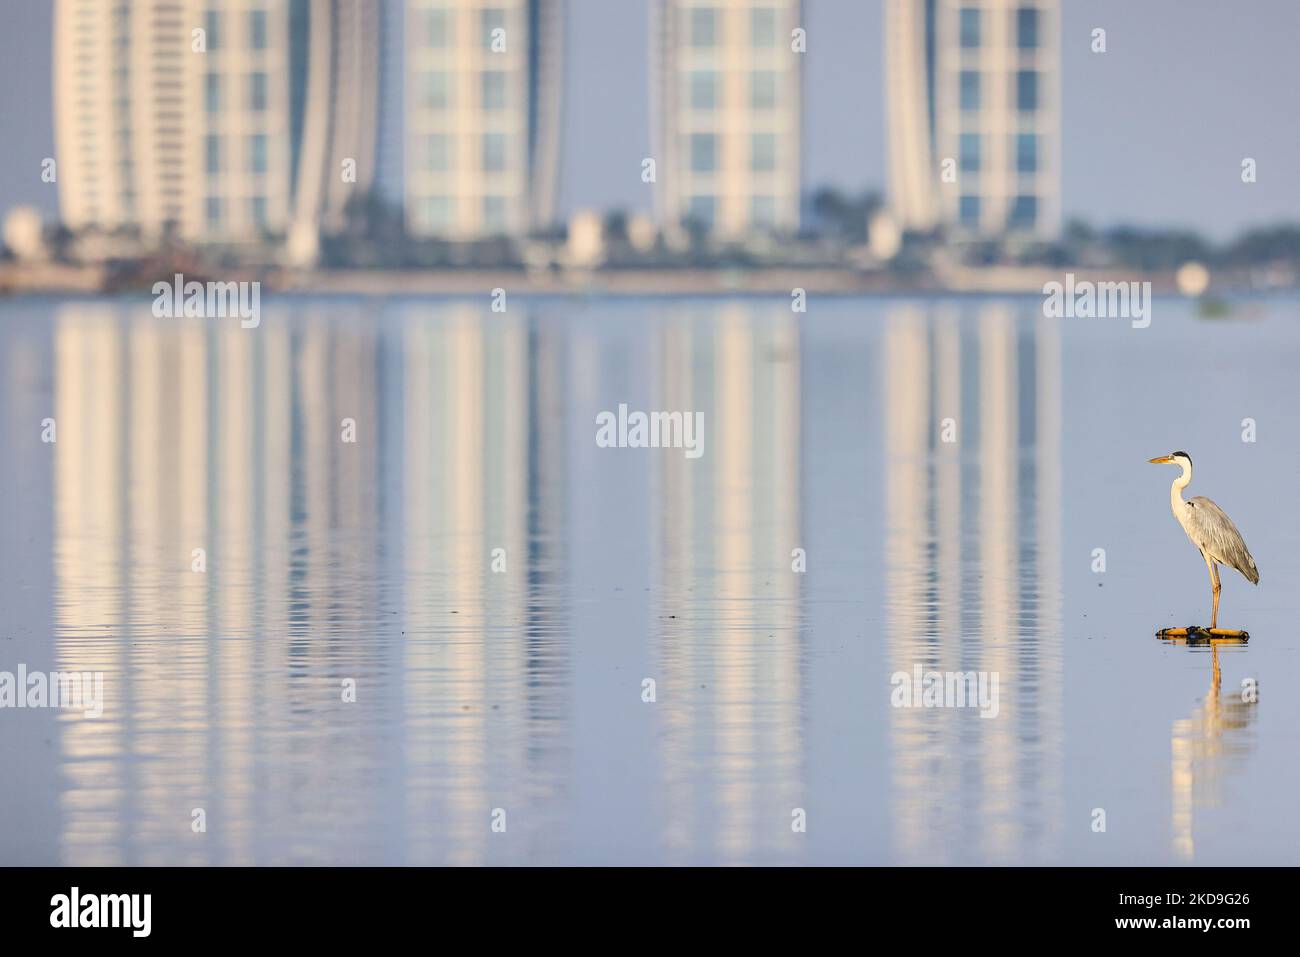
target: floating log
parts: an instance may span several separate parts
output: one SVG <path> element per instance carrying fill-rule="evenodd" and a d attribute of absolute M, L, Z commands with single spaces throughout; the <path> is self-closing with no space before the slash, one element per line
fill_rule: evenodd
<path fill-rule="evenodd" d="M 1162 629 L 1156 633 L 1156 638 L 1164 640 L 1183 640 L 1192 643 L 1200 643 L 1214 641 L 1220 641 L 1226 643 L 1245 643 L 1249 641 L 1249 633 L 1243 630 L 1208 628 L 1193 625 L 1187 627 Z"/>

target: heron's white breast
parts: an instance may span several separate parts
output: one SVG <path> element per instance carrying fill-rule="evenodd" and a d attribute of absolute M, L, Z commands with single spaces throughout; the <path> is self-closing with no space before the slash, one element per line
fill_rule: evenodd
<path fill-rule="evenodd" d="M 1176 519 L 1194 545 L 1200 548 L 1202 543 L 1198 542 L 1191 523 L 1191 519 L 1194 507 L 1190 502 L 1180 500 L 1172 504 L 1172 511 Z"/>

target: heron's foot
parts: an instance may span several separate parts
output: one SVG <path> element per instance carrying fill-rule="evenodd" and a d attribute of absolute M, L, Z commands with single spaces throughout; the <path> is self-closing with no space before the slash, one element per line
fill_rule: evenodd
<path fill-rule="evenodd" d="M 1189 625 L 1186 629 L 1186 634 L 1188 638 L 1209 639 L 1234 638 L 1238 639 L 1249 638 L 1248 631 L 1224 628 L 1219 628 L 1215 623 L 1208 627 L 1196 625 Z"/>

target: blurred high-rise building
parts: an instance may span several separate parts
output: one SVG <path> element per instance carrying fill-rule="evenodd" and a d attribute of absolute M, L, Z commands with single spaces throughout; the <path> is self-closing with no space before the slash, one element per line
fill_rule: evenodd
<path fill-rule="evenodd" d="M 724 239 L 739 239 L 761 232 L 793 233 L 799 227 L 802 126 L 802 51 L 794 32 L 802 28 L 800 0 L 654 0 L 651 57 L 657 215 L 663 228 L 672 232 L 692 224 Z"/>
<path fill-rule="evenodd" d="M 1060 0 L 885 0 L 884 37 L 890 208 L 903 228 L 924 231 L 943 224 L 954 237 L 1022 236 L 1048 239 L 1058 234 L 1060 214 Z"/>
<path fill-rule="evenodd" d="M 379 87 L 378 0 L 57 0 L 54 24 L 54 101 L 61 214 L 69 228 L 138 228 L 146 238 L 172 231 L 193 242 L 233 244 L 296 236 L 310 251 L 320 230 L 339 226 L 348 198 L 369 188 L 373 176 Z"/>
<path fill-rule="evenodd" d="M 405 14 L 404 195 L 407 229 L 412 235 L 464 240 L 500 235 L 522 235 L 553 222 L 558 175 L 563 53 L 563 0 L 408 0 Z"/>
<path fill-rule="evenodd" d="M 380 102 L 375 186 L 382 200 L 391 207 L 400 208 L 404 205 L 404 134 L 405 74 L 405 11 L 408 0 L 380 0 Z"/>

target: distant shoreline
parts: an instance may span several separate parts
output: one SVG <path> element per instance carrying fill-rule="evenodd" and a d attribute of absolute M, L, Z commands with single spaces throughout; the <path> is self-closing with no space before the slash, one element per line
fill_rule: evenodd
<path fill-rule="evenodd" d="M 858 272 L 844 269 L 787 267 L 763 269 L 612 269 L 585 271 L 530 271 L 520 268 L 421 270 L 359 269 L 302 271 L 298 270 L 236 268 L 222 271 L 223 280 L 259 280 L 268 293 L 287 293 L 379 296 L 439 295 L 458 296 L 487 294 L 498 287 L 520 295 L 606 296 L 718 296 L 753 294 L 790 296 L 798 288 L 810 295 L 942 295 L 947 294 L 1042 295 L 1045 283 L 1059 281 L 1065 271 L 1097 282 L 1149 282 L 1156 294 L 1177 293 L 1174 273 L 1058 267 L 956 267 L 945 274 L 921 273 L 911 276 L 887 272 Z M 141 278 L 127 284 L 115 283 L 105 265 L 0 262 L 0 294 L 98 294 L 133 291 L 148 294 L 152 282 Z M 1215 284 L 1213 294 L 1228 294 L 1294 291 L 1298 287 L 1282 285 L 1262 288 L 1226 279 Z M 171 274 L 159 278 L 171 281 Z"/>

